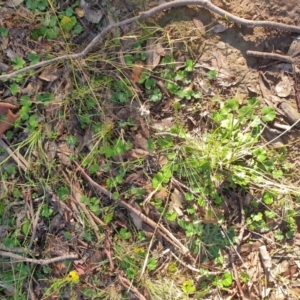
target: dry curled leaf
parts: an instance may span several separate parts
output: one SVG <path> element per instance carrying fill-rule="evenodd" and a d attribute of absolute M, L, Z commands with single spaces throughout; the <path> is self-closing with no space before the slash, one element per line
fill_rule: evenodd
<path fill-rule="evenodd" d="M 159 63 L 161 58 L 160 54 L 157 53 L 156 48 L 156 44 L 155 39 L 151 38 L 149 38 L 147 42 L 147 60 L 146 62 L 148 69 L 153 70 Z"/>
<path fill-rule="evenodd" d="M 131 75 L 131 77 L 134 83 L 136 83 L 141 79 L 141 75 L 144 69 L 144 66 L 141 64 L 135 64 L 133 67 Z"/>
<path fill-rule="evenodd" d="M 11 110 L 12 109 L 16 109 L 16 106 L 9 103 L 0 103 L 0 137 L 6 131 L 11 128 L 20 115 L 16 114 L 13 114 Z"/>
<path fill-rule="evenodd" d="M 275 89 L 277 96 L 284 98 L 290 95 L 290 94 L 292 90 L 292 86 L 291 81 L 289 77 L 285 75 L 283 75 L 281 76 L 281 80 L 275 87 Z"/>
<path fill-rule="evenodd" d="M 199 31 L 202 35 L 203 34 L 205 33 L 205 27 L 202 22 L 198 19 L 197 18 L 193 18 L 193 23 L 194 21 L 195 26 Z"/>
<path fill-rule="evenodd" d="M 82 14 L 80 15 L 84 15 L 86 19 L 90 22 L 95 24 L 99 23 L 103 16 L 103 13 L 101 9 L 97 9 L 91 8 L 90 7 L 89 3 L 83 0 L 81 0 L 80 3 L 79 7 L 85 11 L 80 13 Z"/>

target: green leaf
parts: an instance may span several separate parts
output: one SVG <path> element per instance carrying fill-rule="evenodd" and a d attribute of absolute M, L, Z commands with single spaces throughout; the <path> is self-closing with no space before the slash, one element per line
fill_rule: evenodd
<path fill-rule="evenodd" d="M 58 188 L 57 191 L 58 194 L 61 199 L 61 200 L 65 201 L 70 194 L 70 191 L 68 187 L 66 187 L 62 186 Z"/>
<path fill-rule="evenodd" d="M 207 74 L 207 78 L 210 80 L 215 80 L 217 77 L 217 71 L 215 70 L 210 70 Z"/>
<path fill-rule="evenodd" d="M 145 81 L 145 80 L 149 78 L 149 72 L 147 71 L 143 71 L 140 77 L 140 80 L 138 82 L 139 84 L 143 84 Z"/>
<path fill-rule="evenodd" d="M 90 174 L 94 174 L 94 173 L 98 172 L 99 168 L 100 168 L 98 164 L 95 164 L 91 165 L 88 169 Z"/>
<path fill-rule="evenodd" d="M 239 106 L 238 100 L 233 98 L 232 99 L 228 99 L 225 104 L 225 107 L 231 110 L 238 110 Z"/>
<path fill-rule="evenodd" d="M 152 139 L 148 139 L 150 140 L 147 140 L 147 148 L 148 150 L 153 151 L 155 150 L 155 145 L 153 140 Z"/>
<path fill-rule="evenodd" d="M 194 200 L 194 195 L 190 192 L 186 192 L 185 194 L 185 198 L 187 201 L 191 201 Z"/>
<path fill-rule="evenodd" d="M 189 72 L 193 71 L 194 69 L 194 62 L 192 60 L 188 59 L 187 61 L 186 59 L 185 66 L 186 66 L 185 70 Z"/>
<path fill-rule="evenodd" d="M 272 174 L 275 179 L 279 179 L 283 177 L 283 171 L 279 169 L 278 170 L 274 170 L 273 169 Z"/>
<path fill-rule="evenodd" d="M 157 266 L 157 262 L 156 259 L 152 258 L 150 258 L 147 265 L 147 269 L 150 271 L 151 271 L 155 270 Z"/>
<path fill-rule="evenodd" d="M 257 149 L 253 151 L 253 155 L 255 155 L 258 162 L 262 162 L 266 160 L 267 156 L 267 154 L 266 150 L 262 149 Z"/>
<path fill-rule="evenodd" d="M 26 219 L 22 225 L 22 232 L 24 235 L 28 235 L 30 230 L 30 223 L 28 219 Z"/>
<path fill-rule="evenodd" d="M 269 205 L 273 203 L 273 195 L 271 193 L 267 192 L 266 191 L 263 195 L 263 200 L 265 204 Z"/>
<path fill-rule="evenodd" d="M 66 9 L 65 14 L 66 16 L 71 17 L 74 13 L 73 9 L 70 7 Z"/>
<path fill-rule="evenodd" d="M 233 279 L 232 280 L 232 275 L 228 272 L 227 272 L 223 274 L 222 279 L 222 283 L 223 287 L 227 287 L 226 288 L 231 286 Z"/>
<path fill-rule="evenodd" d="M 126 274 L 129 279 L 134 279 L 135 275 L 136 275 L 136 271 L 132 268 L 128 268 L 127 270 L 126 268 Z"/>
<path fill-rule="evenodd" d="M 15 57 L 12 61 L 14 65 L 13 68 L 14 70 L 18 70 L 24 67 L 24 66 L 26 62 L 22 59 L 24 58 L 22 58 L 18 56 L 19 57 Z"/>
<path fill-rule="evenodd" d="M 165 217 L 166 217 L 167 220 L 171 222 L 175 221 L 177 217 L 177 213 L 175 212 L 173 213 L 166 213 Z"/>
<path fill-rule="evenodd" d="M 148 78 L 147 80 L 146 78 L 145 84 L 145 88 L 148 90 L 152 89 L 156 84 L 156 80 L 153 78 Z"/>
<path fill-rule="evenodd" d="M 28 121 L 31 128 L 36 128 L 38 125 L 39 124 L 35 116 L 30 116 Z"/>
<path fill-rule="evenodd" d="M 78 35 L 82 33 L 83 29 L 83 27 L 79 24 L 77 24 L 74 28 L 73 32 L 75 32 L 73 33 Z"/>
<path fill-rule="evenodd" d="M 271 107 L 264 107 L 262 110 L 262 115 L 263 113 L 262 120 L 265 122 L 270 122 L 274 120 L 276 116 L 276 114 L 275 110 Z"/>
<path fill-rule="evenodd" d="M 262 220 L 262 213 L 258 212 L 260 213 L 257 213 L 255 216 L 254 214 L 252 218 L 253 220 L 254 221 L 258 222 Z"/>
<path fill-rule="evenodd" d="M 72 236 L 70 232 L 66 231 L 63 232 L 65 233 L 63 233 L 66 240 L 71 240 Z"/>
<path fill-rule="evenodd" d="M 19 113 L 22 120 L 28 120 L 29 118 L 30 107 L 28 106 L 24 106 L 20 109 Z"/>
<path fill-rule="evenodd" d="M 47 102 L 51 101 L 54 97 L 52 93 L 44 93 L 37 95 L 37 100 L 44 103 Z"/>
<path fill-rule="evenodd" d="M 37 55 L 33 53 L 29 53 L 27 56 L 27 58 L 31 61 L 30 65 L 33 65 L 39 62 L 40 61 L 40 57 Z"/>
<path fill-rule="evenodd" d="M 264 213 L 266 217 L 271 218 L 275 218 L 276 217 L 276 213 L 273 211 L 266 210 Z"/>
<path fill-rule="evenodd" d="M 190 294 L 195 293 L 196 289 L 196 288 L 193 281 L 192 280 L 188 280 L 184 282 L 182 286 L 182 289 L 185 294 Z"/>
<path fill-rule="evenodd" d="M 12 95 L 14 95 L 18 94 L 19 90 L 19 86 L 15 83 L 14 83 L 10 85 L 10 91 Z"/>
<path fill-rule="evenodd" d="M 105 215 L 103 220 L 105 224 L 108 224 L 113 220 L 114 214 L 115 213 L 111 212 Z"/>
<path fill-rule="evenodd" d="M 133 63 L 133 56 L 130 54 L 126 54 L 125 56 L 124 54 L 124 59 L 126 64 L 128 65 L 132 65 Z"/>
<path fill-rule="evenodd" d="M 195 213 L 196 211 L 194 207 L 187 207 L 186 209 L 187 213 L 191 215 Z"/>
<path fill-rule="evenodd" d="M 56 27 L 46 28 L 44 30 L 43 36 L 48 39 L 52 40 L 56 38 L 59 35 L 60 31 L 59 27 L 55 26 Z"/>
<path fill-rule="evenodd" d="M 0 37 L 5 38 L 7 37 L 9 32 L 7 28 L 2 26 L 0 26 Z"/>
<path fill-rule="evenodd" d="M 77 21 L 76 17 L 74 16 L 68 17 L 70 16 L 65 16 L 61 19 L 60 24 L 61 28 L 66 32 L 70 32 L 74 27 L 76 25 Z"/>
<path fill-rule="evenodd" d="M 153 94 L 150 95 L 149 98 L 150 101 L 155 102 L 160 101 L 162 98 L 162 94 L 158 88 L 156 88 L 153 90 Z"/>
<path fill-rule="evenodd" d="M 153 177 L 152 182 L 153 188 L 155 189 L 161 186 L 162 182 L 163 182 L 164 176 L 161 172 L 159 172 Z"/>
<path fill-rule="evenodd" d="M 119 232 L 120 237 L 124 239 L 130 239 L 131 237 L 131 233 L 126 230 L 128 229 L 124 228 L 121 228 Z"/>
<path fill-rule="evenodd" d="M 254 116 L 250 124 L 250 126 L 254 128 L 259 126 L 261 123 L 260 118 L 258 116 Z"/>

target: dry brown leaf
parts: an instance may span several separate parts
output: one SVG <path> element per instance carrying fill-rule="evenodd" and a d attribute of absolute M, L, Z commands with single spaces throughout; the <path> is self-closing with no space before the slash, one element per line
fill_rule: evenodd
<path fill-rule="evenodd" d="M 55 141 L 47 141 L 44 146 L 45 151 L 47 155 L 51 160 L 55 158 L 57 150 L 57 145 Z"/>
<path fill-rule="evenodd" d="M 101 9 L 96 9 L 90 8 L 90 7 L 89 3 L 83 0 L 81 0 L 80 3 L 80 8 L 84 10 L 84 15 L 86 19 L 90 22 L 95 24 L 99 23 L 103 16 L 103 13 Z"/>
<path fill-rule="evenodd" d="M 287 55 L 293 57 L 297 56 L 300 52 L 300 40 L 298 39 L 294 39 L 290 46 L 289 51 L 288 49 Z"/>
<path fill-rule="evenodd" d="M 144 172 L 139 172 L 139 171 L 136 173 L 132 173 L 127 176 L 124 182 L 126 183 L 133 184 L 134 182 L 139 180 L 140 178 L 141 180 L 141 177 L 143 173 Z"/>
<path fill-rule="evenodd" d="M 129 213 L 132 220 L 134 224 L 138 230 L 142 230 L 143 228 L 143 224 L 142 220 L 138 215 L 131 211 Z"/>
<path fill-rule="evenodd" d="M 156 39 L 150 38 L 149 38 L 147 42 L 147 59 L 146 63 L 148 68 L 151 70 L 152 70 L 159 64 L 161 57 L 157 52 L 155 48 L 156 47 L 155 40 Z"/>
<path fill-rule="evenodd" d="M 149 155 L 150 153 L 147 151 L 140 149 L 132 149 L 127 153 L 126 158 L 130 160 L 130 159 L 134 159 L 143 158 Z"/>
<path fill-rule="evenodd" d="M 200 32 L 202 34 L 206 33 L 205 32 L 205 27 L 201 21 L 199 19 L 193 18 L 193 23 L 194 21 L 195 26 Z"/>
<path fill-rule="evenodd" d="M 144 138 L 141 133 L 137 133 L 134 138 L 134 144 L 135 148 L 142 149 L 146 151 L 148 151 L 147 143 L 147 139 Z"/>
<path fill-rule="evenodd" d="M 54 69 L 53 67 L 49 67 L 47 68 L 40 74 L 38 78 L 40 79 L 48 82 L 52 82 L 58 79 L 59 75 L 59 72 L 58 74 L 57 69 Z"/>
<path fill-rule="evenodd" d="M 146 139 L 149 139 L 150 137 L 149 127 L 144 118 L 140 118 L 141 132 Z"/>
<path fill-rule="evenodd" d="M 184 196 L 178 189 L 174 188 L 174 190 L 170 198 L 168 211 L 171 213 L 175 211 L 178 216 L 183 216 L 183 210 L 182 212 L 183 206 L 184 201 L 185 203 L 185 198 Z"/>
<path fill-rule="evenodd" d="M 219 23 L 215 25 L 212 30 L 214 33 L 221 33 L 228 29 L 228 27 L 220 23 Z"/>
<path fill-rule="evenodd" d="M 169 194 L 168 190 L 164 187 L 162 189 L 155 194 L 155 197 L 159 199 L 165 199 L 167 198 Z"/>
<path fill-rule="evenodd" d="M 6 114 L 6 116 L 2 119 L 0 119 L 0 137 L 6 131 L 11 128 L 20 115 L 18 114 L 13 114 L 11 110 L 16 108 L 16 106 L 9 103 L 0 103 L 0 113 L 1 115 Z"/>
<path fill-rule="evenodd" d="M 162 154 L 159 158 L 159 164 L 161 167 L 168 163 L 169 161 L 167 157 L 163 155 Z"/>
<path fill-rule="evenodd" d="M 170 117 L 157 121 L 155 119 L 152 125 L 152 128 L 158 131 L 169 131 L 174 125 L 174 117 Z"/>
<path fill-rule="evenodd" d="M 284 98 L 290 95 L 290 94 L 292 90 L 292 83 L 289 77 L 283 74 L 282 73 L 280 82 L 275 86 L 275 89 L 277 96 Z"/>
<path fill-rule="evenodd" d="M 80 7 L 76 7 L 74 10 L 77 16 L 77 17 L 82 18 L 84 17 L 85 13 L 84 9 Z"/>
<path fill-rule="evenodd" d="M 161 56 L 165 56 L 167 55 L 167 51 L 166 50 L 162 45 L 160 42 L 158 42 L 155 47 L 155 49 L 156 53 L 160 55 Z"/>
<path fill-rule="evenodd" d="M 136 83 L 141 79 L 141 75 L 144 69 L 144 66 L 141 64 L 135 64 L 133 67 L 132 71 L 131 76 L 133 82 Z"/>

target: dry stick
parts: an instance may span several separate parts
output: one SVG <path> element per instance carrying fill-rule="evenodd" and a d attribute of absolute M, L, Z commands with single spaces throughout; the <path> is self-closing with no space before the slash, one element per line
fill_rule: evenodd
<path fill-rule="evenodd" d="M 12 152 L 9 147 L 11 146 L 7 138 L 3 135 L 2 139 L 5 144 L 8 146 L 6 146 L 6 150 L 13 158 L 13 154 L 16 158 L 16 161 L 17 163 L 19 159 L 19 163 L 23 164 L 24 168 L 28 168 L 29 166 L 29 164 L 25 158 L 21 155 L 20 155 L 18 150 Z M 26 170 L 21 166 L 24 171 Z"/>
<path fill-rule="evenodd" d="M 121 283 L 124 287 L 131 290 L 139 300 L 146 300 L 146 299 L 132 284 L 128 279 L 120 275 L 118 276 Z"/>
<path fill-rule="evenodd" d="M 9 74 L 5 74 L 0 76 L 0 80 L 9 79 L 19 74 L 30 70 L 39 68 L 57 62 L 70 59 L 77 59 L 85 57 L 104 36 L 114 28 L 123 26 L 131 23 L 135 21 L 146 19 L 164 10 L 172 8 L 185 6 L 190 5 L 197 5 L 207 9 L 216 14 L 219 15 L 225 19 L 244 26 L 253 28 L 256 27 L 263 27 L 286 31 L 291 32 L 300 33 L 300 27 L 298 26 L 288 25 L 276 22 L 268 21 L 261 21 L 247 20 L 236 16 L 216 6 L 207 0 L 177 0 L 170 2 L 159 5 L 145 12 L 141 12 L 138 16 L 133 17 L 117 23 L 111 24 L 106 27 L 96 36 L 92 40 L 85 48 L 82 52 L 79 53 L 63 55 L 50 60 L 41 62 L 31 66 L 28 66 L 22 69 L 16 71 Z"/>
<path fill-rule="evenodd" d="M 68 177 L 64 171 L 63 170 L 63 174 L 70 187 L 71 193 L 73 195 L 72 199 L 84 212 L 90 223 L 99 242 L 103 239 L 101 237 L 99 234 L 99 229 L 97 225 L 91 215 L 93 214 L 87 209 L 85 204 L 80 201 L 81 193 L 78 187 L 73 183 L 71 181 Z"/>
<path fill-rule="evenodd" d="M 114 200 L 119 204 L 130 211 L 131 211 L 140 217 L 144 222 L 150 226 L 155 229 L 156 228 L 160 235 L 161 235 L 170 243 L 177 248 L 185 255 L 189 253 L 189 250 L 171 233 L 162 225 L 156 223 L 139 211 L 124 201 L 115 199 L 115 198 L 112 193 L 111 193 L 107 190 L 94 181 L 85 171 L 80 165 L 75 162 L 77 166 L 77 168 L 81 173 L 84 178 L 88 181 L 91 186 L 95 188 L 98 192 L 104 194 L 110 198 L 108 199 Z"/>
<path fill-rule="evenodd" d="M 32 223 L 32 234 L 29 245 L 28 246 L 28 250 L 30 250 L 34 242 L 36 236 L 38 220 L 39 220 L 41 210 L 42 206 L 43 205 L 40 205 L 36 213 L 36 215 Z"/>
<path fill-rule="evenodd" d="M 0 138 L 0 146 L 2 146 L 12 158 L 16 161 L 18 165 L 22 170 L 26 172 L 28 167 L 27 161 L 26 163 L 15 154 L 4 141 L 4 140 Z"/>
<path fill-rule="evenodd" d="M 278 60 L 289 63 L 293 64 L 294 63 L 294 59 L 291 57 L 290 56 L 282 55 L 274 53 L 269 53 L 254 51 L 249 50 L 245 53 L 249 56 L 257 57 L 267 59 L 273 59 Z"/>
<path fill-rule="evenodd" d="M 42 265 L 46 265 L 60 261 L 71 259 L 73 260 L 78 259 L 78 255 L 73 254 L 56 257 L 49 259 L 34 259 L 21 256 L 13 253 L 2 251 L 0 251 L 0 256 L 13 258 L 18 260 L 18 262 L 27 262 Z"/>
<path fill-rule="evenodd" d="M 234 262 L 233 258 L 231 258 L 231 263 L 233 270 L 235 281 L 239 291 L 240 296 L 242 300 L 246 299 L 242 289 L 241 284 L 239 278 L 239 274 L 238 274 L 236 266 Z"/>

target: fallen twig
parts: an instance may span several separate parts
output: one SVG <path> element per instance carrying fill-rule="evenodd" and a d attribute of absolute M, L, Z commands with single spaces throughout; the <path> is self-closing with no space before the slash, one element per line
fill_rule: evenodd
<path fill-rule="evenodd" d="M 90 223 L 99 242 L 103 240 L 101 236 L 99 234 L 99 229 L 92 216 L 92 212 L 89 211 L 84 203 L 81 202 L 80 199 L 82 196 L 82 194 L 78 186 L 77 182 L 71 182 L 71 181 L 65 173 L 64 171 L 63 174 L 65 178 L 69 185 L 71 191 L 72 197 L 73 195 L 72 199 L 84 212 Z"/>
<path fill-rule="evenodd" d="M 239 293 L 242 300 L 246 299 L 242 289 L 241 284 L 239 279 L 239 275 L 237 271 L 236 266 L 234 262 L 233 256 L 234 255 L 230 254 L 231 258 L 230 261 L 231 259 L 231 265 L 233 270 L 234 276 L 235 281 L 238 288 Z"/>
<path fill-rule="evenodd" d="M 245 53 L 249 56 L 257 57 L 267 59 L 273 59 L 289 63 L 293 64 L 294 63 L 294 59 L 292 57 L 275 53 L 270 53 L 254 51 L 249 50 Z"/>
<path fill-rule="evenodd" d="M 99 43 L 103 37 L 113 29 L 119 27 L 129 24 L 136 21 L 146 19 L 164 10 L 172 8 L 185 6 L 190 5 L 197 5 L 207 9 L 216 14 L 219 15 L 225 19 L 244 26 L 253 28 L 256 27 L 263 27 L 286 31 L 291 32 L 300 33 L 300 27 L 298 26 L 289 25 L 276 22 L 268 21 L 261 21 L 247 20 L 236 16 L 216 6 L 207 0 L 176 0 L 171 2 L 170 2 L 159 5 L 147 11 L 142 12 L 138 15 L 120 22 L 114 23 L 109 25 L 105 28 L 96 36 L 92 40 L 85 48 L 82 52 L 73 54 L 68 54 L 35 64 L 13 72 L 9 74 L 5 74 L 0 76 L 0 80 L 9 79 L 21 73 L 34 69 L 40 68 L 53 63 L 65 60 L 73 60 L 85 57 L 95 46 L 95 45 Z"/>
<path fill-rule="evenodd" d="M 267 282 L 270 283 L 275 281 L 275 280 L 271 272 L 272 264 L 271 258 L 269 254 L 265 245 L 263 245 L 259 247 L 259 252 L 261 257 L 261 261 L 265 272 Z"/>
<path fill-rule="evenodd" d="M 107 190 L 94 181 L 85 171 L 83 168 L 82 168 L 76 163 L 77 164 L 77 168 L 81 173 L 82 175 L 97 192 L 101 194 L 104 194 L 114 201 L 130 211 L 131 211 L 137 215 L 147 224 L 154 229 L 157 229 L 157 232 L 161 235 L 170 243 L 175 247 L 180 250 L 180 252 L 184 254 L 185 255 L 189 253 L 189 250 L 170 232 L 162 225 L 160 223 L 156 223 L 152 220 L 126 202 L 115 198 L 112 193 L 111 193 Z"/>
<path fill-rule="evenodd" d="M 5 138 L 3 137 L 4 138 L 0 138 L 0 147 L 1 145 L 14 160 L 23 171 L 26 172 L 28 168 L 28 164 L 26 160 L 22 157 L 22 158 L 19 157 L 17 153 L 15 153 L 11 150 L 7 144 L 3 139 Z"/>
<path fill-rule="evenodd" d="M 146 298 L 136 289 L 138 288 L 135 288 L 129 280 L 121 275 L 118 276 L 118 277 L 122 285 L 126 288 L 132 291 L 137 299 L 142 300 L 146 300 Z"/>
<path fill-rule="evenodd" d="M 24 257 L 23 256 L 8 252 L 2 251 L 0 251 L 0 256 L 13 258 L 17 260 L 19 261 L 17 262 L 25 262 L 37 264 L 42 265 L 46 265 L 60 261 L 71 259 L 73 260 L 78 259 L 78 255 L 73 254 L 56 257 L 49 259 L 36 259 Z"/>
<path fill-rule="evenodd" d="M 42 207 L 42 205 L 40 205 L 37 211 L 34 219 L 32 223 L 32 234 L 29 245 L 28 246 L 28 250 L 30 250 L 33 244 L 36 237 L 37 227 L 38 222 L 39 220 L 40 214 Z"/>

